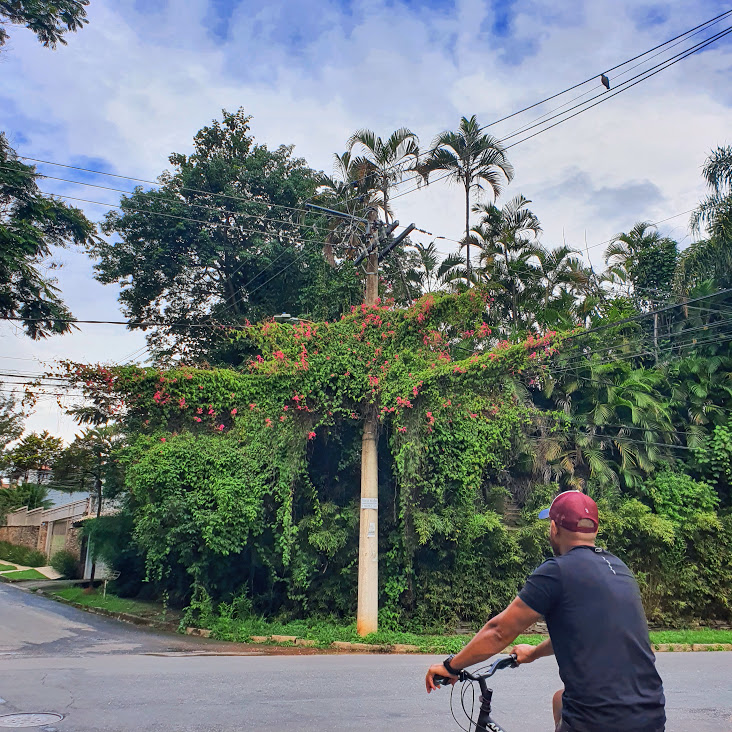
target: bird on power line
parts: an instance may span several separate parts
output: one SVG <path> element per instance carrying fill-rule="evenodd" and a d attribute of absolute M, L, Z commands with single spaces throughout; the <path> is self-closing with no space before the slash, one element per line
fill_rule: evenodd
<path fill-rule="evenodd" d="M 604 74 L 601 74 L 601 81 L 605 88 L 609 90 L 610 88 L 610 81 L 608 77 Z"/>

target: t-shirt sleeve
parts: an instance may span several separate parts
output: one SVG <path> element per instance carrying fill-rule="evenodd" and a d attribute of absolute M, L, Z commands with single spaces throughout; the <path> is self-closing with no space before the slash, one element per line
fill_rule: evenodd
<path fill-rule="evenodd" d="M 560 569 L 558 563 L 553 559 L 549 559 L 537 568 L 527 580 L 525 585 L 517 596 L 536 612 L 546 617 L 558 602 L 561 595 Z"/>

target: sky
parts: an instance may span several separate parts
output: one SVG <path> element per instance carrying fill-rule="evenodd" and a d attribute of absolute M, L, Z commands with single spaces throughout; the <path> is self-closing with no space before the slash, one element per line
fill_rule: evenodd
<path fill-rule="evenodd" d="M 20 155 L 154 181 L 167 167 L 170 153 L 190 153 L 194 133 L 225 110 L 246 109 L 257 141 L 272 146 L 288 144 L 315 169 L 331 172 L 333 153 L 344 151 L 350 134 L 365 127 L 384 137 L 401 126 L 413 130 L 425 149 L 440 131 L 456 128 L 461 117 L 474 115 L 485 125 L 598 74 L 727 10 L 716 0 L 645 2 L 634 0 L 452 0 L 90 0 L 88 25 L 55 51 L 43 48 L 30 31 L 14 26 L 0 59 L 0 128 Z M 732 35 L 579 116 L 508 151 L 517 175 L 498 203 L 523 193 L 541 220 L 545 246 L 567 244 L 583 251 L 596 267 L 602 267 L 604 242 L 640 221 L 663 221 L 658 228 L 688 246 L 688 213 L 705 193 L 700 170 L 711 148 L 732 142 Z M 34 343 L 9 323 L 0 323 L 0 372 L 39 373 L 56 359 L 122 363 L 142 352 L 144 336 L 120 326 L 89 325 L 74 333 Z M 56 253 L 58 285 L 78 319 L 120 320 L 117 285 L 102 285 L 93 279 L 93 263 L 83 252 L 66 249 Z M 460 190 L 440 182 L 418 190 L 408 181 L 396 190 L 405 194 L 394 201 L 397 218 L 448 239 L 460 238 L 464 206 Z M 47 429 L 69 441 L 79 429 L 49 395 L 27 421 L 27 431 Z M 501 139 L 582 92 L 603 90 L 597 81 L 488 130 Z M 39 184 L 44 191 L 111 204 L 118 203 L 120 194 L 46 179 Z M 132 183 L 39 164 L 39 173 L 128 189 Z M 612 86 L 707 36 L 701 35 L 617 79 L 628 67 L 610 73 Z M 71 201 L 99 222 L 107 207 Z M 455 245 L 442 241 L 443 253 Z"/>

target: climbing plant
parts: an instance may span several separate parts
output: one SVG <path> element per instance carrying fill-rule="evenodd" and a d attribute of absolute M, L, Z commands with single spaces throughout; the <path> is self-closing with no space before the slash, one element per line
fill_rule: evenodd
<path fill-rule="evenodd" d="M 96 412 L 122 421 L 134 437 L 126 455 L 126 482 L 135 519 L 135 536 L 145 555 L 149 579 L 165 583 L 185 601 L 197 587 L 215 597 L 229 597 L 244 586 L 259 609 L 273 611 L 303 603 L 311 610 L 351 611 L 355 601 L 356 539 L 360 429 L 363 418 L 373 409 L 380 417 L 380 490 L 385 618 L 438 612 L 447 574 L 464 575 L 461 599 L 448 611 L 455 616 L 478 617 L 498 607 L 517 588 L 527 557 L 500 521 L 499 474 L 512 463 L 512 447 L 521 434 L 532 428 L 533 410 L 516 392 L 516 382 L 538 385 L 558 343 L 554 334 L 532 336 L 523 343 L 495 342 L 488 324 L 491 302 L 476 289 L 462 295 L 427 295 L 406 311 L 387 304 L 359 307 L 335 322 L 286 324 L 271 321 L 228 332 L 231 341 L 245 340 L 255 355 L 241 371 L 179 367 L 169 370 L 64 364 L 64 373 L 87 392 Z M 483 589 L 476 594 L 474 572 L 481 576 Z M 338 597 L 334 605 L 324 592 Z M 439 571 L 429 569 L 439 559 Z"/>

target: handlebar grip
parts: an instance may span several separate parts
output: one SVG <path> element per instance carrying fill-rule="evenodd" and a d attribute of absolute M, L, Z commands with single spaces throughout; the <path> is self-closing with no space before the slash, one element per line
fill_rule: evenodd
<path fill-rule="evenodd" d="M 435 675 L 433 678 L 434 683 L 438 686 L 446 686 L 450 684 L 452 680 L 448 677 L 446 677 L 439 675 Z"/>

